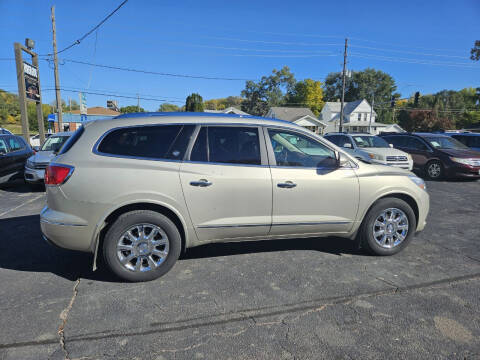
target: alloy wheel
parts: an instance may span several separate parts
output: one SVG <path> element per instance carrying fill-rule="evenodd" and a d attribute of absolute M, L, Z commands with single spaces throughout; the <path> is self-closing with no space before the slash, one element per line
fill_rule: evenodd
<path fill-rule="evenodd" d="M 133 225 L 125 231 L 119 239 L 116 246 L 117 256 L 121 264 L 128 270 L 136 272 L 144 272 L 154 270 L 160 266 L 167 258 L 169 251 L 169 240 L 167 234 L 159 226 L 147 223 Z"/>
<path fill-rule="evenodd" d="M 404 241 L 408 234 L 409 224 L 407 215 L 401 210 L 397 208 L 389 208 L 382 211 L 376 218 L 373 225 L 372 234 L 377 244 L 384 248 L 390 249 L 399 245 Z"/>

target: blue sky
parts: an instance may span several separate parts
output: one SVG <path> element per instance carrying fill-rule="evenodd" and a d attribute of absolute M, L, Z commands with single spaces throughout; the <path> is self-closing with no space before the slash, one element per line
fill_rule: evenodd
<path fill-rule="evenodd" d="M 414 92 L 429 93 L 441 90 L 480 86 L 480 62 L 469 61 L 469 51 L 475 39 L 480 39 L 478 20 L 480 16 L 480 0 L 440 1 L 325 1 L 226 1 L 131 0 L 98 30 L 78 45 L 60 55 L 60 86 L 73 91 L 62 91 L 62 98 L 78 100 L 77 87 L 92 92 L 147 98 L 163 99 L 181 105 L 188 94 L 198 91 L 205 99 L 239 95 L 246 81 L 207 80 L 153 75 L 98 68 L 68 62 L 74 60 L 167 73 L 248 79 L 257 79 L 285 65 L 289 66 L 297 79 L 310 78 L 322 80 L 328 73 L 341 70 L 344 37 L 348 37 L 351 44 L 348 68 L 353 71 L 371 67 L 393 75 L 402 96 L 408 96 Z M 120 4 L 121 0 L 46 1 L 0 0 L 0 88 L 16 92 L 15 62 L 7 59 L 13 57 L 13 41 L 23 42 L 26 36 L 35 39 L 37 53 L 44 54 L 52 52 L 50 6 L 56 4 L 57 38 L 59 50 L 83 35 Z M 41 61 L 40 70 L 44 102 L 53 102 L 53 72 L 47 61 Z M 106 106 L 106 100 L 115 96 L 87 95 L 87 106 Z M 141 106 L 152 111 L 157 109 L 161 101 L 140 100 Z M 136 104 L 137 100 L 117 97 L 120 106 Z"/>

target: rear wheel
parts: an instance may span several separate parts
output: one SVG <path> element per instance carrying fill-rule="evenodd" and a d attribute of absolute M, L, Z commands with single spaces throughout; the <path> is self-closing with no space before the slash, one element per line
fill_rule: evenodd
<path fill-rule="evenodd" d="M 410 241 L 416 228 L 416 219 L 413 210 L 405 201 L 395 198 L 386 198 L 378 200 L 368 212 L 364 219 L 359 235 L 361 239 L 363 247 L 372 254 L 379 255 L 392 255 L 401 251 Z"/>
<path fill-rule="evenodd" d="M 181 236 L 175 224 L 166 216 L 150 210 L 138 210 L 121 215 L 113 224 L 106 234 L 103 247 L 105 261 L 111 271 L 124 280 L 136 282 L 153 280 L 165 274 L 173 267 L 181 252 Z"/>
<path fill-rule="evenodd" d="M 429 162 L 428 162 L 426 166 L 426 173 L 427 177 L 431 180 L 437 180 L 442 178 L 444 174 L 444 172 L 443 167 L 440 161 L 434 160 Z"/>

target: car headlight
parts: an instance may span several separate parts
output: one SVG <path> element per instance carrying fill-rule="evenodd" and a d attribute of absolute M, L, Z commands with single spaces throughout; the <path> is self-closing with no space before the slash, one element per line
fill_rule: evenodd
<path fill-rule="evenodd" d="M 473 166 L 479 166 L 480 164 L 480 159 L 466 158 L 462 158 L 450 157 L 450 158 L 452 161 L 466 165 Z"/>
<path fill-rule="evenodd" d="M 427 189 L 426 184 L 424 180 L 414 175 L 408 175 L 409 179 L 417 185 L 417 186 L 426 191 Z"/>
<path fill-rule="evenodd" d="M 31 160 L 27 160 L 26 165 L 26 166 L 30 168 L 34 168 L 34 164 Z"/>
<path fill-rule="evenodd" d="M 368 153 L 368 156 L 372 159 L 383 161 L 384 159 L 385 158 L 381 155 L 379 155 L 372 153 Z"/>

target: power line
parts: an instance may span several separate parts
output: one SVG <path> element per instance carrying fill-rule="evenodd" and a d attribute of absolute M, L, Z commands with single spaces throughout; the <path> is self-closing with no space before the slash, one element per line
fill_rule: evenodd
<path fill-rule="evenodd" d="M 371 54 L 359 53 L 355 52 L 351 52 L 351 56 L 353 57 L 371 59 L 373 58 L 378 60 L 382 60 L 402 63 L 421 64 L 425 65 L 446 66 L 459 67 L 463 68 L 476 69 L 474 68 L 480 69 L 480 67 L 477 65 L 466 63 L 443 62 L 426 60 L 424 59 L 402 58 Z"/>
<path fill-rule="evenodd" d="M 127 3 L 128 0 L 124 0 L 121 4 L 103 19 L 103 20 L 90 30 L 81 37 L 68 46 L 57 52 L 57 54 L 59 54 L 68 50 L 74 46 L 78 45 L 79 44 L 87 37 L 101 26 L 112 16 L 123 6 Z M 45 55 L 39 55 L 42 56 L 50 56 L 54 54 L 50 53 Z"/>
<path fill-rule="evenodd" d="M 83 93 L 91 95 L 97 95 L 110 97 L 119 98 L 138 99 L 151 101 L 166 102 L 171 102 L 184 103 L 184 101 L 174 100 L 163 99 L 153 98 L 148 98 L 133 96 L 129 96 L 114 94 L 105 93 L 89 91 L 83 91 Z M 61 90 L 63 91 L 70 92 L 79 92 L 76 90 L 70 90 L 62 88 Z M 54 88 L 46 88 L 48 89 L 43 89 L 43 91 L 52 91 L 56 89 Z"/>
<path fill-rule="evenodd" d="M 409 54 L 427 56 L 437 57 L 456 58 L 463 59 L 465 60 L 469 58 L 466 56 L 447 55 L 443 54 L 422 53 L 413 51 L 401 50 L 382 48 L 374 47 L 359 45 L 351 45 L 352 48 L 359 48 L 373 50 L 378 50 L 388 52 L 393 52 Z"/>
<path fill-rule="evenodd" d="M 96 64 L 83 61 L 76 60 L 70 59 L 62 59 L 67 62 L 85 65 L 117 70 L 147 74 L 156 75 L 173 77 L 188 78 L 203 79 L 210 80 L 214 80 L 237 81 L 247 81 L 252 79 L 240 78 L 216 77 L 205 76 L 184 74 L 168 73 L 152 71 L 129 68 L 117 66 L 109 65 Z"/>

